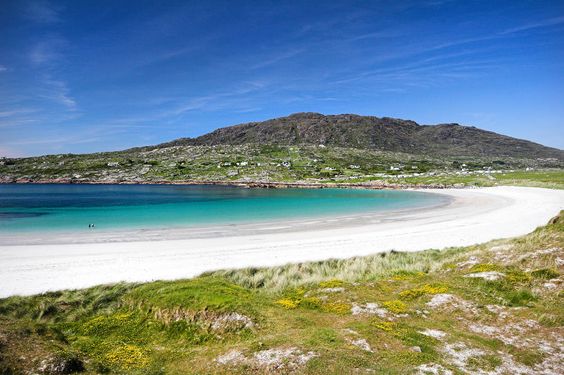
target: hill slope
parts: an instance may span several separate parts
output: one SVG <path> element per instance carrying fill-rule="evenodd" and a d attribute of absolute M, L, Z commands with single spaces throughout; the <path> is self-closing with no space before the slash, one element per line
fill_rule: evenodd
<path fill-rule="evenodd" d="M 182 138 L 159 146 L 186 145 L 238 145 L 252 143 L 290 145 L 322 145 L 419 154 L 430 154 L 452 156 L 474 156 L 564 159 L 564 151 L 543 146 L 539 144 L 502 135 L 492 132 L 456 124 L 420 125 L 413 121 L 348 114 L 334 115 L 325 115 L 317 113 L 299 113 L 288 116 L 260 122 L 254 122 L 222 128 L 194 139 Z"/>

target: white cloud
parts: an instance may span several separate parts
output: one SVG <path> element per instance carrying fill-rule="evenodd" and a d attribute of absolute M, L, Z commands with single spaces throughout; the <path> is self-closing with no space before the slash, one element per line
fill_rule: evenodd
<path fill-rule="evenodd" d="M 254 65 L 249 68 L 252 69 L 257 69 L 272 65 L 277 63 L 281 61 L 289 59 L 303 52 L 305 49 L 294 49 L 286 52 L 273 55 L 266 58 Z"/>
<path fill-rule="evenodd" d="M 36 110 L 34 109 L 28 108 L 30 109 L 17 109 L 4 111 L 0 111 L 0 118 L 9 118 L 14 116 L 36 112 Z"/>
<path fill-rule="evenodd" d="M 17 126 L 31 124 L 37 122 L 34 116 L 37 111 L 35 108 L 25 108 L 18 107 L 14 108 L 10 108 L 0 111 L 0 128 L 4 128 Z"/>
<path fill-rule="evenodd" d="M 30 61 L 35 65 L 47 65 L 52 64 L 59 61 L 63 59 L 63 50 L 67 45 L 66 40 L 60 37 L 56 36 L 50 36 L 36 43 L 32 48 L 29 54 Z"/>
<path fill-rule="evenodd" d="M 244 104 L 244 108 L 248 107 L 248 103 L 242 103 L 241 100 L 246 101 L 249 99 L 244 95 L 259 91 L 267 85 L 264 81 L 249 81 L 243 83 L 237 88 L 231 91 L 220 92 L 203 96 L 190 98 L 182 104 L 172 110 L 165 113 L 164 116 L 175 115 L 180 115 L 186 112 L 198 110 L 215 110 L 230 107 L 234 110 L 239 109 L 241 104 Z"/>
<path fill-rule="evenodd" d="M 397 37 L 403 35 L 399 32 L 394 30 L 385 30 L 381 31 L 373 32 L 352 36 L 354 37 L 350 37 L 347 41 L 351 42 L 370 39 L 377 39 L 388 38 Z"/>
<path fill-rule="evenodd" d="M 514 33 L 539 28 L 541 28 L 564 24 L 564 16 L 560 16 L 562 17 L 558 17 L 547 19 L 534 23 L 527 24 L 511 28 L 505 30 L 500 33 L 502 35 Z"/>
<path fill-rule="evenodd" d="M 25 12 L 25 16 L 29 19 L 35 22 L 48 24 L 60 22 L 60 8 L 46 1 L 37 0 L 29 2 Z"/>
<path fill-rule="evenodd" d="M 68 88 L 66 83 L 62 81 L 58 81 L 50 80 L 49 82 L 52 86 L 54 90 L 53 94 L 53 98 L 57 101 L 71 110 L 76 110 L 76 101 L 70 95 L 70 91 Z"/>
<path fill-rule="evenodd" d="M 32 64 L 41 72 L 36 92 L 39 97 L 51 100 L 63 106 L 68 110 L 75 111 L 77 107 L 77 103 L 70 94 L 70 90 L 66 82 L 58 77 L 53 76 L 56 67 L 63 62 L 65 57 L 63 52 L 69 43 L 64 38 L 57 35 L 48 35 L 33 46 L 29 54 L 29 58 Z"/>

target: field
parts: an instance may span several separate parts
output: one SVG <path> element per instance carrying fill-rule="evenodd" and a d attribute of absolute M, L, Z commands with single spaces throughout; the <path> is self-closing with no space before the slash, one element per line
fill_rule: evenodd
<path fill-rule="evenodd" d="M 413 253 L 392 252 L 366 257 L 282 266 L 273 268 L 217 271 L 191 280 L 100 286 L 83 290 L 55 292 L 31 297 L 12 297 L 0 301 L 0 373 L 89 373 L 178 374 L 195 373 L 241 374 L 270 372 L 319 374 L 366 373 L 398 374 L 415 373 L 563 373 L 564 361 L 561 342 L 564 318 L 562 273 L 564 254 L 564 217 L 563 212 L 548 225 L 520 238 L 496 241 L 472 247 Z"/>

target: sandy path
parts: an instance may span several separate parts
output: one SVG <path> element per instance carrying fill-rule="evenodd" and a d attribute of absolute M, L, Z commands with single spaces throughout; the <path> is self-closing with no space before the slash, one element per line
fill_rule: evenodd
<path fill-rule="evenodd" d="M 393 249 L 404 251 L 410 251 L 468 245 L 499 238 L 523 235 L 544 224 L 564 207 L 564 191 L 521 187 L 496 187 L 476 189 L 452 189 L 429 191 L 454 197 L 451 204 L 430 209 L 391 214 L 383 220 L 370 220 L 357 225 L 335 225 L 331 227 L 310 225 L 308 230 L 262 233 L 258 231 L 247 235 L 151 241 L 0 246 L 0 297 L 18 294 L 32 294 L 52 290 L 79 288 L 120 281 L 145 281 L 191 277 L 208 270 L 254 266 L 269 266 L 295 262 L 366 255 Z"/>

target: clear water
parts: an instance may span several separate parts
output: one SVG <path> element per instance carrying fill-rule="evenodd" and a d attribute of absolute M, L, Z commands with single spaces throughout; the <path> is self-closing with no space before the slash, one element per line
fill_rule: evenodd
<path fill-rule="evenodd" d="M 335 189 L 254 189 L 220 186 L 125 185 L 27 185 L 0 185 L 0 234 L 7 233 L 42 231 L 71 231 L 85 229 L 93 222 L 98 230 L 147 229 L 225 224 L 334 216 L 421 207 L 439 204 L 445 199 L 439 195 L 407 191 Z"/>

